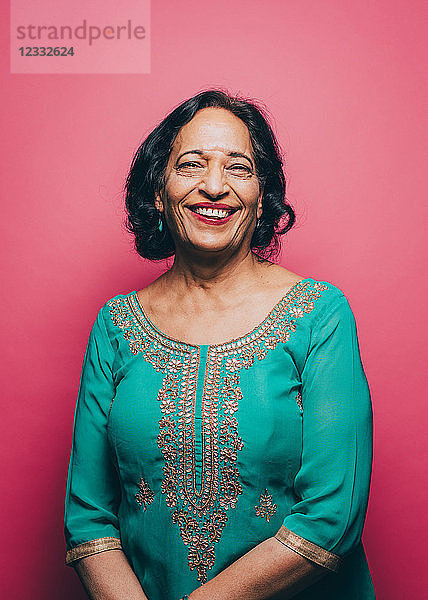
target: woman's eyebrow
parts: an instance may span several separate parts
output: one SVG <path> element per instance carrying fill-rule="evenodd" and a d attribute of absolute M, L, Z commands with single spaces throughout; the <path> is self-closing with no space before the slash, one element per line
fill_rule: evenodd
<path fill-rule="evenodd" d="M 253 162 L 250 157 L 249 158 L 246 154 L 235 151 L 232 151 L 226 154 L 229 156 L 234 157 L 241 157 L 247 160 L 251 165 L 254 168 Z M 182 157 L 187 154 L 192 154 L 203 155 L 205 154 L 202 150 L 196 149 L 192 150 L 191 150 L 184 152 L 178 156 L 177 161 Z"/>

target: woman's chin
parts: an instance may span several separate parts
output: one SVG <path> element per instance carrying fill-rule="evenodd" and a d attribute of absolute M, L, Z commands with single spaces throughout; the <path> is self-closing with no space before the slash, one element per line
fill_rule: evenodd
<path fill-rule="evenodd" d="M 247 233 L 251 238 L 251 233 L 243 231 L 243 227 L 238 223 L 230 223 L 221 227 L 208 227 L 202 223 L 202 225 L 188 222 L 182 222 L 181 227 L 177 228 L 176 235 L 172 235 L 175 240 L 175 245 L 180 247 L 184 255 L 187 252 L 191 253 L 196 251 L 209 254 L 214 253 L 218 254 L 222 252 L 226 254 L 230 253 L 239 248 L 243 249 L 246 245 L 246 241 Z"/>
<path fill-rule="evenodd" d="M 218 254 L 223 252 L 225 253 L 229 252 L 232 248 L 240 246 L 232 236 L 223 237 L 216 236 L 215 239 L 205 238 L 201 239 L 200 237 L 187 240 L 189 243 L 184 245 L 183 250 L 187 247 L 189 251 L 196 251 L 207 254 L 214 253 Z"/>

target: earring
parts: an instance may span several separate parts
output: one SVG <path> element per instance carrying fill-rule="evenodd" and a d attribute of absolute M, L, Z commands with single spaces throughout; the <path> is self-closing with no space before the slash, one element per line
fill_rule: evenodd
<path fill-rule="evenodd" d="M 163 230 L 163 224 L 161 214 L 159 217 L 159 222 L 158 226 L 159 232 L 162 232 Z"/>

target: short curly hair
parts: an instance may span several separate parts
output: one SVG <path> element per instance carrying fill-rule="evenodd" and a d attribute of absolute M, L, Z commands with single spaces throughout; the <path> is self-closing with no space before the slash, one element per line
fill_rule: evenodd
<path fill-rule="evenodd" d="M 280 148 L 269 122 L 264 109 L 254 101 L 233 95 L 219 88 L 203 91 L 184 101 L 162 120 L 158 126 L 143 141 L 134 155 L 125 185 L 126 229 L 135 236 L 135 249 L 140 256 L 153 261 L 162 260 L 175 254 L 174 243 L 162 214 L 162 231 L 158 230 L 160 214 L 155 205 L 155 197 L 165 185 L 165 173 L 170 154 L 177 135 L 181 128 L 191 120 L 199 110 L 210 107 L 214 107 L 226 109 L 244 122 L 248 129 L 254 153 L 256 174 L 261 185 L 263 185 L 262 214 L 253 233 L 250 245 L 252 250 L 263 260 L 278 255 L 280 248 L 280 236 L 290 230 L 296 219 L 292 206 L 286 202 L 286 182 L 283 170 L 283 162 Z"/>

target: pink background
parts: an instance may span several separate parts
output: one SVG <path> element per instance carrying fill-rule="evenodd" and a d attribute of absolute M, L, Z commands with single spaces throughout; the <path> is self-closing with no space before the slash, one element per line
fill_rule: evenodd
<path fill-rule="evenodd" d="M 422 109 L 426 54 L 421 1 L 278 1 L 219 0 L 211 2 L 163 0 L 152 3 L 152 67 L 149 75 L 10 75 L 9 70 L 9 10 L 3 2 L 1 67 L 2 71 L 2 184 L 4 216 L 1 220 L 3 294 L 3 401 L 1 425 L 2 508 L 2 596 L 10 600 L 77 600 L 85 597 L 75 573 L 64 565 L 62 513 L 73 413 L 84 350 L 91 323 L 101 305 L 114 294 L 140 288 L 161 272 L 162 266 L 145 263 L 133 253 L 129 236 L 124 232 L 121 189 L 132 155 L 140 141 L 172 107 L 205 87 L 219 85 L 263 100 L 274 116 L 274 126 L 287 157 L 288 195 L 298 214 L 299 224 L 289 233 L 281 263 L 299 274 L 331 281 L 346 293 L 357 319 L 362 356 L 373 397 L 375 420 L 375 458 L 372 491 L 364 539 L 379 599 L 397 600 L 422 598 L 427 588 L 425 523 L 427 476 L 423 456 L 426 449 L 425 321 L 427 288 L 424 228 L 427 221 L 426 173 L 422 171 L 423 142 Z"/>

